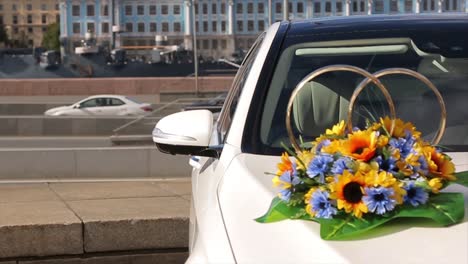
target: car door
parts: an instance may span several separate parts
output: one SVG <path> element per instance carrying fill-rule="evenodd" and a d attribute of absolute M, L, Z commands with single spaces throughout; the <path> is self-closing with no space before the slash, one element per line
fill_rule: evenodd
<path fill-rule="evenodd" d="M 195 258 L 196 254 L 210 255 L 209 260 L 215 262 L 226 262 L 225 256 L 232 255 L 225 228 L 223 223 L 217 195 L 217 190 L 218 184 L 232 159 L 240 152 L 240 149 L 229 145 L 224 145 L 225 140 L 231 124 L 239 98 L 256 56 L 259 50 L 265 34 L 262 34 L 253 45 L 237 73 L 230 90 L 226 98 L 225 104 L 215 125 L 211 140 L 211 145 L 218 146 L 222 151 L 219 158 L 200 157 L 196 156 L 191 158 L 190 163 L 193 168 L 192 173 L 192 191 L 193 195 L 192 200 L 190 231 L 189 239 L 191 252 L 191 257 Z M 200 252 L 210 248 L 210 252 Z"/>
<path fill-rule="evenodd" d="M 99 109 L 97 109 L 98 105 L 97 98 L 93 98 L 91 99 L 85 100 L 78 103 L 74 105 L 72 109 L 70 109 L 67 113 L 67 115 L 79 116 L 86 115 L 96 115 L 96 114 Z"/>

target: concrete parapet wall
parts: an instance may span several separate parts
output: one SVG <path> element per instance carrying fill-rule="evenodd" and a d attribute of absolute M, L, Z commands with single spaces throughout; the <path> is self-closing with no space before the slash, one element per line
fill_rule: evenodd
<path fill-rule="evenodd" d="M 113 130 L 135 119 L 136 117 L 59 117 L 29 116 L 0 116 L 0 136 L 105 136 L 113 134 Z M 120 133 L 141 134 L 150 134 L 159 117 L 148 117 L 136 123 L 121 131 Z"/>
<path fill-rule="evenodd" d="M 167 92 L 195 92 L 195 77 L 156 77 L 154 78 L 85 78 L 51 79 L 0 79 L 0 96 L 51 96 L 74 95 L 113 94 L 133 95 L 150 94 L 159 94 Z M 199 92 L 211 92 L 224 91 L 229 89 L 234 77 L 199 77 Z"/>
<path fill-rule="evenodd" d="M 189 177 L 191 169 L 188 163 L 189 159 L 187 156 L 173 156 L 161 153 L 154 147 L 113 147 L 109 148 L 74 148 L 52 149 L 0 149 L 0 180 L 10 181 L 35 180 L 61 180 L 84 179 L 153 178 L 168 178 Z"/>

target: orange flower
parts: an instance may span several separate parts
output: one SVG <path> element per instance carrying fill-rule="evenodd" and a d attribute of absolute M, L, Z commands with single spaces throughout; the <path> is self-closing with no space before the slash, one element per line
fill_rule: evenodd
<path fill-rule="evenodd" d="M 374 157 L 375 151 L 376 151 L 377 135 L 375 131 L 357 131 L 349 135 L 348 139 L 343 142 L 341 152 L 345 155 L 349 156 L 357 160 L 362 161 L 367 161 Z"/>
<path fill-rule="evenodd" d="M 427 159 L 428 163 L 429 170 L 434 176 L 453 181 L 457 178 L 453 175 L 455 171 L 455 166 L 451 160 L 447 155 L 437 152 L 435 148 L 429 146 L 424 148 L 425 155 Z"/>
<path fill-rule="evenodd" d="M 415 126 L 411 123 L 410 122 L 406 122 L 406 123 L 400 119 L 395 119 L 394 132 L 393 130 L 392 136 L 399 137 L 404 137 L 406 136 L 406 132 L 410 132 L 415 138 L 419 138 L 421 134 L 420 132 L 416 130 Z M 384 118 L 379 119 L 382 125 L 383 125 L 388 132 L 390 132 L 391 128 L 392 120 L 388 116 Z"/>
<path fill-rule="evenodd" d="M 281 159 L 281 163 L 278 163 L 277 166 L 278 170 L 276 174 L 279 176 L 283 174 L 286 171 L 293 171 L 293 166 L 291 160 L 290 161 L 289 156 L 286 152 L 282 154 Z"/>

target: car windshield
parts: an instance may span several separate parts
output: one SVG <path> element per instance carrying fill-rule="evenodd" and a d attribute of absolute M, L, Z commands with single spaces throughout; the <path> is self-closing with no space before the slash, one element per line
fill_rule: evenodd
<path fill-rule="evenodd" d="M 447 43 L 442 47 L 427 39 L 423 42 L 409 38 L 350 40 L 320 42 L 306 42 L 292 45 L 284 49 L 279 58 L 264 104 L 258 138 L 262 154 L 278 154 L 283 151 L 282 144 L 290 145 L 285 124 L 287 105 L 292 92 L 304 77 L 315 70 L 328 65 L 341 64 L 356 66 L 373 73 L 386 68 L 401 67 L 413 70 L 424 75 L 438 88 L 444 99 L 447 111 L 447 121 L 445 134 L 440 144 L 447 151 L 466 151 L 468 147 L 468 109 L 465 105 L 468 100 L 468 61 L 466 54 L 468 44 L 459 42 Z M 336 71 L 321 75 L 307 83 L 295 99 L 291 113 L 291 123 L 296 137 L 309 142 L 335 124 L 347 118 L 349 103 L 352 93 L 364 77 L 350 72 Z M 432 140 L 438 130 L 441 113 L 437 97 L 424 83 L 410 76 L 396 75 L 390 75 L 379 78 L 389 91 L 395 104 L 397 117 L 413 123 L 428 141 Z M 374 85 L 370 85 L 359 95 L 354 108 L 352 121 L 354 126 L 362 127 L 368 122 L 389 114 L 389 107 L 382 93 Z"/>

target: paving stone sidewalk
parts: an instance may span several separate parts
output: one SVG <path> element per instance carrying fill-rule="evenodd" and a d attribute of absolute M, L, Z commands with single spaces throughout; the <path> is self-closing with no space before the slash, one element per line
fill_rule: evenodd
<path fill-rule="evenodd" d="M 0 184 L 0 263 L 32 263 L 77 263 L 183 263 L 187 257 L 188 235 L 188 220 L 191 192 L 191 182 L 187 179 L 170 180 L 107 182 L 46 183 L 28 184 Z"/>

